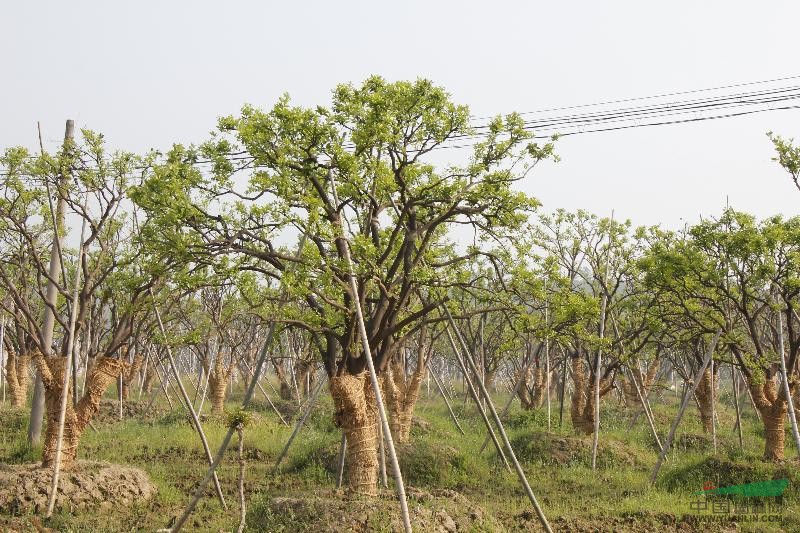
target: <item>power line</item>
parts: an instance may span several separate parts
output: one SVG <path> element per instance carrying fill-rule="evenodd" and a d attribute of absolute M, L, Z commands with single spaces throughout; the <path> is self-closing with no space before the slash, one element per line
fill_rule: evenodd
<path fill-rule="evenodd" d="M 800 79 L 800 74 L 794 76 L 790 76 L 757 81 L 737 83 L 713 87 L 664 93 L 654 95 L 611 100 L 592 103 L 548 108 L 531 111 L 520 112 L 517 114 L 524 115 L 535 114 L 553 111 L 559 111 L 571 109 L 576 109 L 606 105 L 661 98 L 705 92 L 771 83 Z M 474 120 L 484 120 L 493 118 L 494 114 L 489 116 L 473 117 Z"/>
<path fill-rule="evenodd" d="M 577 115 L 565 115 L 525 121 L 526 128 L 538 130 L 545 129 L 554 129 L 560 126 L 572 126 L 602 121 L 615 121 L 661 115 L 662 113 L 693 112 L 699 112 L 714 108 L 725 108 L 740 105 L 771 104 L 793 99 L 800 98 L 800 85 L 763 91 L 718 96 L 710 98 L 661 103 L 648 106 L 639 106 L 599 111 Z M 452 139 L 485 136 L 485 133 L 455 135 Z M 489 126 L 477 126 L 472 129 L 483 129 Z"/>
<path fill-rule="evenodd" d="M 775 106 L 800 98 L 800 85 L 786 86 L 698 98 L 623 107 L 572 114 L 565 114 L 526 120 L 523 129 L 534 132 L 533 139 L 545 139 L 557 134 L 562 137 L 589 133 L 598 133 L 645 127 L 679 124 L 731 118 L 771 111 L 792 110 L 800 107 L 795 105 Z M 722 89 L 761 85 L 774 82 L 800 79 L 799 75 L 767 80 L 734 84 L 711 88 L 667 93 L 657 95 L 613 100 L 591 104 L 584 104 L 518 113 L 525 115 L 572 109 L 582 109 L 618 103 L 644 101 L 667 97 L 708 92 Z M 433 150 L 466 148 L 473 146 L 489 135 L 489 123 L 470 126 L 473 133 L 465 133 L 451 136 Z M 256 159 L 245 150 L 227 153 L 225 159 L 232 162 L 250 162 Z M 208 165 L 216 161 L 200 159 L 188 162 L 193 165 Z M 738 112 L 720 113 L 721 110 L 761 107 Z M 718 112 L 712 116 L 697 116 L 710 111 Z M 553 132 L 547 135 L 535 134 L 542 131 Z M 351 149 L 355 147 L 351 142 L 344 145 Z M 259 167 L 248 165 L 237 170 Z M 685 118 L 670 118 L 691 115 Z"/>

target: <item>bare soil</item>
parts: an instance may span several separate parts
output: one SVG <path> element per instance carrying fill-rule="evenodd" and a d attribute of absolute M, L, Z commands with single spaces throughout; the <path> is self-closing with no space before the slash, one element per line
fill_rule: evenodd
<path fill-rule="evenodd" d="M 156 488 L 144 471 L 138 468 L 101 462 L 79 461 L 73 470 L 61 472 L 56 500 L 56 509 L 72 511 L 78 510 L 128 507 L 150 500 L 155 494 Z M 16 515 L 31 512 L 39 514 L 46 508 L 52 478 L 52 470 L 43 468 L 38 464 L 0 465 L 0 512 Z"/>
<path fill-rule="evenodd" d="M 340 494 L 323 492 L 314 497 L 297 498 L 283 497 L 271 498 L 253 513 L 260 516 L 248 518 L 248 524 L 257 529 L 264 527 L 278 531 L 313 531 L 323 533 L 345 531 L 359 532 L 378 531 L 403 531 L 399 516 L 396 498 L 390 491 L 385 491 L 378 500 L 343 499 Z M 455 533 L 463 531 L 506 531 L 500 523 L 473 502 L 455 491 L 443 490 L 430 492 L 410 487 L 407 494 L 413 530 L 437 533 Z M 266 519 L 267 523 L 256 523 L 260 520 Z M 288 518 L 291 523 L 281 523 Z"/>

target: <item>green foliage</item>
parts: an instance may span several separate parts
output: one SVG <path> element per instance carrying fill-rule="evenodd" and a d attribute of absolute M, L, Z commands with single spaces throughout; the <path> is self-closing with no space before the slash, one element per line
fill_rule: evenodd
<path fill-rule="evenodd" d="M 800 159 L 800 147 L 794 144 L 794 139 L 785 139 L 769 131 L 768 136 L 774 147 L 777 154 L 773 159 L 779 163 L 789 174 L 796 186 L 800 189 Z"/>
<path fill-rule="evenodd" d="M 225 419 L 227 427 L 237 429 L 243 429 L 251 425 L 253 418 L 253 413 L 240 407 L 237 408 L 225 411 Z"/>

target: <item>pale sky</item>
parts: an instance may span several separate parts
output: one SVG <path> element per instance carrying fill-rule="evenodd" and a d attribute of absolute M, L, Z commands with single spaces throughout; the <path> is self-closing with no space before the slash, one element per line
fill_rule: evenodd
<path fill-rule="evenodd" d="M 36 147 L 36 121 L 42 121 L 46 143 L 59 143 L 66 118 L 105 134 L 112 146 L 137 151 L 205 140 L 219 116 L 234 113 L 246 102 L 268 109 L 284 91 L 302 105 L 328 104 L 331 90 L 339 82 L 359 82 L 374 73 L 392 80 L 426 77 L 445 87 L 457 102 L 469 105 L 475 116 L 549 108 L 800 75 L 798 57 L 800 6 L 797 2 L 514 2 L 442 1 L 368 2 L 144 1 L 130 2 L 70 1 L 5 2 L 0 40 L 0 148 L 21 144 Z M 800 139 L 800 109 L 725 120 L 566 137 L 557 144 L 562 163 L 540 166 L 522 187 L 543 202 L 545 210 L 582 208 L 607 216 L 613 208 L 617 217 L 675 228 L 720 211 L 728 197 L 733 206 L 761 216 L 777 213 L 800 215 L 800 194 L 773 161 L 767 130 Z"/>

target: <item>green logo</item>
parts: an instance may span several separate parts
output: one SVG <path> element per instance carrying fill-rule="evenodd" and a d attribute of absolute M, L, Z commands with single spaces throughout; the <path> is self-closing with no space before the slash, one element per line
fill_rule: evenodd
<path fill-rule="evenodd" d="M 789 483 L 788 479 L 780 479 L 776 480 L 763 481 L 717 488 L 712 488 L 692 493 L 695 495 L 703 494 L 726 495 L 740 495 L 748 497 L 775 497 L 782 496 Z"/>

